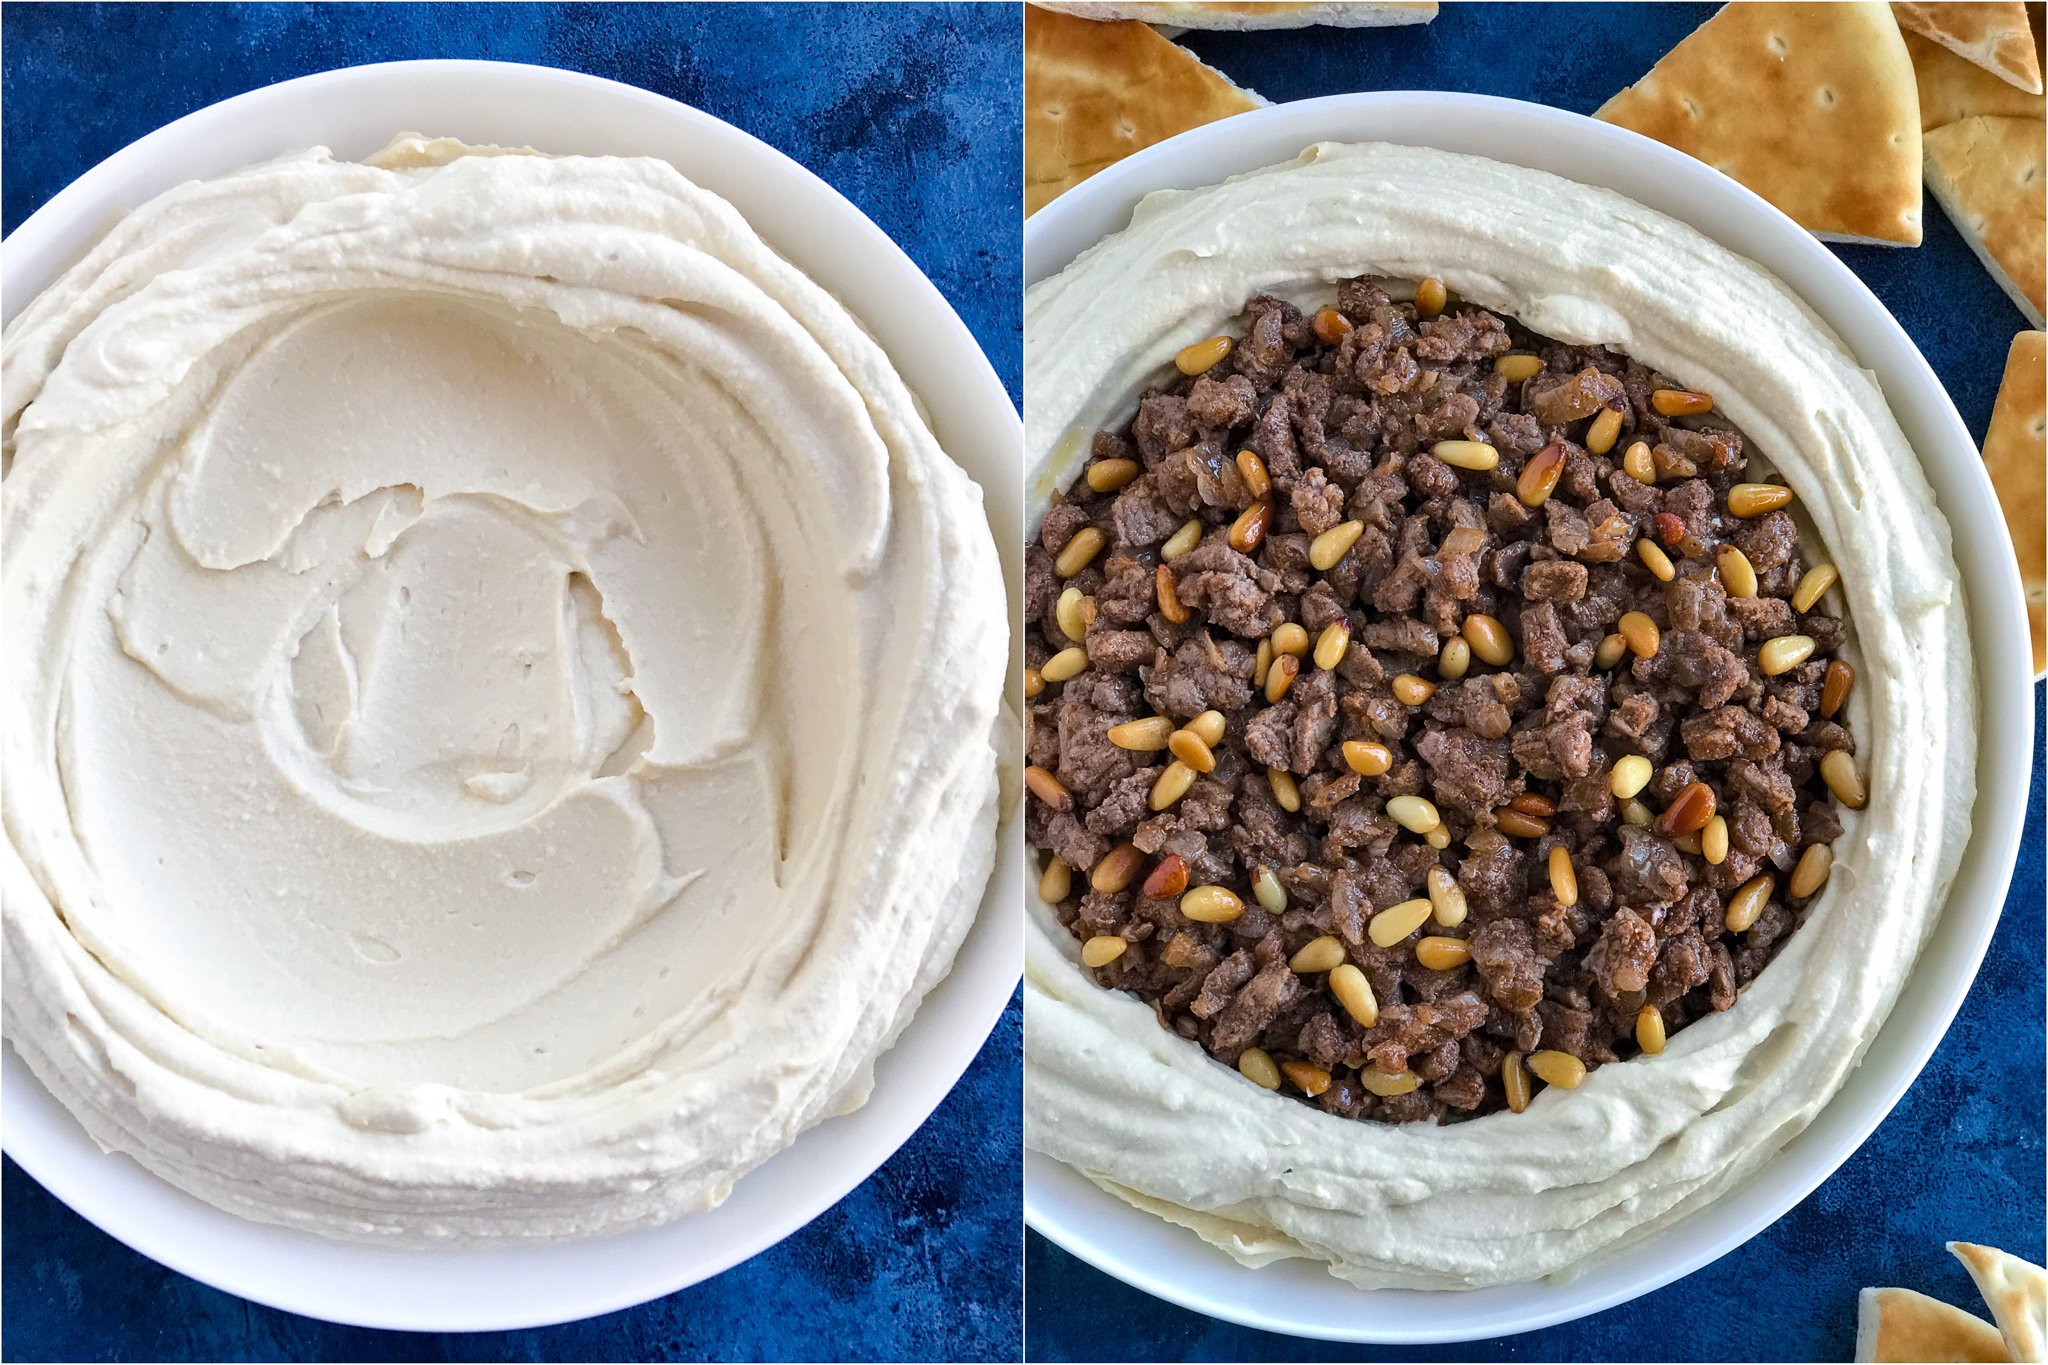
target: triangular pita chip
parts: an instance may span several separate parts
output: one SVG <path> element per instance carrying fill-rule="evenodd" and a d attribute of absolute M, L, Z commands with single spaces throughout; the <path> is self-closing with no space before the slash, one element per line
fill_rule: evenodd
<path fill-rule="evenodd" d="M 1903 36 L 1914 67 L 1923 130 L 1930 130 L 1976 115 L 2011 116 L 2041 119 L 2048 110 L 2048 99 L 2021 90 L 1919 35 L 1908 33 Z"/>
<path fill-rule="evenodd" d="M 1608 101 L 1595 115 L 1684 151 L 1735 178 L 1823 239 L 1917 245 L 1921 238 L 1919 118 L 1911 64 L 1889 7 L 1874 0 L 1834 3 L 1738 3 L 1725 6 L 1664 57 L 1644 78 Z"/>
<path fill-rule="evenodd" d="M 2048 1359 L 2048 1270 L 1996 1248 L 1952 1241 L 1946 1246 L 1967 1268 L 1990 1309 L 2014 1362 L 2042 1362 Z"/>
<path fill-rule="evenodd" d="M 1950 1362 L 2005 1362 L 2011 1359 L 1999 1330 L 1991 1323 L 1944 1302 L 1904 1288 L 1864 1288 L 1859 1295 L 1855 1362 L 1917 1362 L 1928 1365 Z"/>
<path fill-rule="evenodd" d="M 2048 532 L 2044 532 L 2044 509 L 2048 509 L 2048 417 L 2044 417 L 2044 386 L 2048 386 L 2048 333 L 2027 330 L 2014 338 L 1983 448 L 1983 458 L 2002 507 L 2018 559 L 2028 607 L 2035 674 L 2048 667 L 2048 644 L 2044 644 L 2044 607 L 2048 607 L 2048 588 L 2044 588 L 2044 573 L 2048 573 Z"/>
<path fill-rule="evenodd" d="M 2048 157 L 2048 124 L 2036 120 L 1977 116 L 1924 134 L 1927 182 L 1947 214 L 1994 277 L 2038 329 L 2044 325 L 2044 294 L 2048 283 L 2048 177 L 2044 177 L 2043 160 Z"/>
<path fill-rule="evenodd" d="M 1437 0 L 1033 0 L 1042 7 L 1094 20 L 1131 20 L 1183 29 L 1230 30 L 1241 31 L 1311 26 L 1370 27 L 1427 23 L 1437 15 Z"/>
<path fill-rule="evenodd" d="M 1131 21 L 1098 23 L 1027 6 L 1025 12 L 1025 206 L 1027 215 L 1081 181 L 1126 156 L 1183 131 L 1265 103 L 1144 24 Z"/>
<path fill-rule="evenodd" d="M 1975 0 L 1923 0 L 1917 3 L 1893 3 L 1892 7 L 1901 28 L 1927 38 L 2024 91 L 2038 95 L 2043 92 L 2042 74 L 2024 4 L 2017 0 L 2001 0 L 1997 3 L 1980 3 Z"/>

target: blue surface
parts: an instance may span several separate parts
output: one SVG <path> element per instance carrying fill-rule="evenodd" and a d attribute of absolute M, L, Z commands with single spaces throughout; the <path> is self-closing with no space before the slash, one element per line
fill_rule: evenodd
<path fill-rule="evenodd" d="M 1010 5 L 669 6 L 665 5 L 73 6 L 9 4 L 0 18 L 0 71 L 4 71 L 4 223 L 8 230 L 93 163 L 173 118 L 248 89 L 331 67 L 415 57 L 493 58 L 570 68 L 639 85 L 708 110 L 776 145 L 832 183 L 905 248 L 961 312 L 1015 398 L 1019 380 L 1018 242 L 1020 18 Z M 1015 1002 L 952 1097 L 881 1171 L 808 1228 L 738 1269 L 656 1303 L 562 1328 L 475 1336 L 427 1336 L 344 1329 L 249 1305 L 160 1268 L 91 1228 L 9 1163 L 4 1178 L 4 1326 L 0 1350 L 9 1360 L 233 1359 L 372 1360 L 717 1359 L 1015 1359 L 1019 1350 L 1018 1197 L 1008 1173 L 1018 1165 L 1018 1009 Z"/>
<path fill-rule="evenodd" d="M 1864 1285 L 1901 1284 L 1976 1310 L 1980 1299 L 1942 1242 L 1953 1238 L 2001 1245 L 2038 1261 L 2044 1253 L 2042 768 L 2037 757 L 2024 850 L 1997 936 L 1966 1005 L 1916 1085 L 1860 1152 L 1794 1212 L 1734 1253 L 1667 1289 L 1574 1324 L 1488 1343 L 1392 1350 L 1301 1341 L 1220 1323 L 1161 1303 L 1089 1268 L 1034 1234 L 1027 1238 L 1027 1351 L 1033 1360 L 1136 1358 L 1203 1360 L 1849 1360 L 1853 1349 L 1855 1292 Z M 1510 96 L 1589 114 L 1714 12 L 1714 5 L 1445 5 L 1430 26 L 1379 30 L 1187 35 L 1182 41 L 1206 61 L 1275 102 L 1357 90 L 1437 88 Z M 1924 245 L 1916 249 L 1835 247 L 1910 332 L 1981 441 L 2014 333 L 2028 325 L 1927 198 Z"/>

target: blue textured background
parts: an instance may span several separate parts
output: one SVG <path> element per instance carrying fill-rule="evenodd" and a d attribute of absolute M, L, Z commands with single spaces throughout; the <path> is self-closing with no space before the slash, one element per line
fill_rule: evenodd
<path fill-rule="evenodd" d="M 1015 398 L 1018 386 L 1019 13 L 1010 5 L 671 6 L 667 5 L 79 6 L 8 4 L 0 21 L 5 100 L 0 132 L 6 230 L 103 157 L 173 118 L 245 90 L 332 67 L 416 57 L 490 58 L 570 68 L 638 85 L 701 107 L 767 140 L 831 182 L 901 244 L 962 313 Z M 1019 1026 L 1016 1002 L 950 1099 L 882 1170 L 802 1232 L 725 1275 L 647 1306 L 556 1329 L 470 1336 L 411 1335 L 341 1328 L 254 1306 L 168 1272 L 96 1231 L 8 1162 L 4 1177 L 4 1355 L 11 1360 L 232 1359 L 365 1360 L 766 1359 L 1016 1359 L 1019 1347 L 1017 1142 Z"/>
<path fill-rule="evenodd" d="M 2024 852 L 1996 939 L 1966 1005 L 1917 1084 L 1859 1153 L 1790 1215 L 1734 1253 L 1664 1290 L 1580 1322 L 1488 1343 L 1392 1350 L 1301 1341 L 1219 1323 L 1162 1303 L 1095 1271 L 1034 1234 L 1027 1238 L 1027 1350 L 1034 1360 L 1141 1358 L 1201 1360 L 1849 1360 L 1853 1349 L 1855 1292 L 1864 1285 L 1901 1284 L 1977 1310 L 1980 1299 L 1942 1243 L 1951 1238 L 2001 1245 L 2038 1261 L 2043 1257 L 2043 957 L 2042 770 L 2037 758 Z M 1714 12 L 1715 5 L 1450 4 L 1427 27 L 1188 35 L 1181 40 L 1203 59 L 1274 102 L 1359 90 L 1432 88 L 1511 96 L 1589 114 Z M 1878 295 L 1913 336 L 1980 440 L 1988 421 L 2012 334 L 2029 324 L 1979 266 L 1930 195 L 1921 248 L 1838 246 L 1835 251 Z"/>

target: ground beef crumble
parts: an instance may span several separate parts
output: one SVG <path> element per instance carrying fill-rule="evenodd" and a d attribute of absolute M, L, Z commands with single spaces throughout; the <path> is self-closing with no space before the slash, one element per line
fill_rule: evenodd
<path fill-rule="evenodd" d="M 1796 520 L 1781 507 L 1731 506 L 1731 490 L 1770 479 L 1712 408 L 1669 416 L 1651 395 L 1679 387 L 1616 351 L 1558 344 L 1488 311 L 1455 302 L 1433 317 L 1359 279 L 1314 317 L 1267 295 L 1252 299 L 1226 357 L 1143 395 L 1127 430 L 1097 435 L 1087 478 L 1050 509 L 1027 556 L 1029 837 L 1056 865 L 1045 883 L 1099 983 L 1148 1001 L 1164 1025 L 1254 1078 L 1338 1115 L 1392 1122 L 1467 1118 L 1510 1105 L 1505 1072 L 1565 1077 L 1627 1057 L 1736 999 L 1797 927 L 1839 820 L 1823 760 L 1856 744 L 1838 718 L 1846 627 L 1819 601 L 1793 605 L 1805 573 Z M 1380 912 L 1432 895 L 1438 908 L 1392 944 Z M 1333 983 L 1354 968 L 1377 1012 L 1364 1026 Z M 1399 798 L 1422 798 L 1440 823 L 1419 835 Z M 1811 653 L 1779 670 L 1773 644 L 1803 636 Z M 1208 725 L 1207 771 L 1175 756 Z M 1702 791 L 1711 795 L 1714 823 L 1688 829 Z M 1347 631 L 1341 657 L 1316 658 L 1327 633 Z"/>

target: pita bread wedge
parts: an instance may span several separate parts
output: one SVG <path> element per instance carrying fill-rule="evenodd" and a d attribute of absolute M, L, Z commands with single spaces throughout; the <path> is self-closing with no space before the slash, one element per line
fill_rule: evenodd
<path fill-rule="evenodd" d="M 2044 509 L 2048 509 L 2048 416 L 2044 416 L 2044 388 L 2048 388 L 2048 333 L 2027 330 L 2014 338 L 1983 448 L 1983 458 L 2002 507 L 2015 548 L 2027 599 L 2036 675 L 2048 667 L 2048 642 L 2044 642 L 2044 615 L 2048 615 L 2048 585 L 2044 585 L 2044 573 L 2048 573 L 2048 529 L 2044 529 Z"/>
<path fill-rule="evenodd" d="M 2043 91 L 2042 74 L 2024 4 L 2017 0 L 1986 3 L 1965 0 L 1924 0 L 1917 3 L 1893 3 L 1892 7 L 1901 28 L 1931 40 L 2025 92 L 2040 95 Z"/>
<path fill-rule="evenodd" d="M 1854 1362 L 1919 1362 L 1929 1365 L 1945 1362 L 2002 1362 L 2011 1360 L 2002 1336 L 1993 1324 L 1944 1302 L 1904 1288 L 1864 1288 L 1859 1295 L 1857 1333 Z"/>
<path fill-rule="evenodd" d="M 1182 29 L 1249 31 L 1313 26 L 1370 27 L 1427 23 L 1436 16 L 1436 0 L 1033 0 L 1044 8 L 1094 20 L 1130 20 Z"/>
<path fill-rule="evenodd" d="M 1823 239 L 1915 245 L 1921 240 L 1919 119 L 1912 67 L 1889 7 L 1873 0 L 1838 3 L 1749 3 L 1729 3 L 1670 52 L 1642 79 L 1607 102 L 1595 116 L 1645 134 L 1716 167 L 1753 190 Z"/>
<path fill-rule="evenodd" d="M 1946 1245 L 1968 1269 L 1990 1309 L 2014 1361 L 2041 1362 L 2048 1359 L 2048 1270 L 1995 1248 L 1952 1241 Z"/>
<path fill-rule="evenodd" d="M 1977 115 L 2009 116 L 2041 119 L 2048 111 L 2048 101 L 2041 95 L 2029 94 L 1929 40 L 1911 32 L 1903 36 L 1914 67 L 1923 130 L 1930 130 Z"/>
<path fill-rule="evenodd" d="M 2048 124 L 2035 120 L 1978 116 L 1925 133 L 1925 168 L 1929 187 L 1976 254 L 2037 329 L 2044 324 L 2044 290 L 2048 290 L 2048 176 L 2044 176 L 2044 159 L 2048 159 Z"/>
<path fill-rule="evenodd" d="M 1266 103 L 1140 22 L 1093 22 L 1029 6 L 1025 9 L 1025 206 L 1027 215 L 1082 180 L 1122 158 L 1183 131 Z"/>

